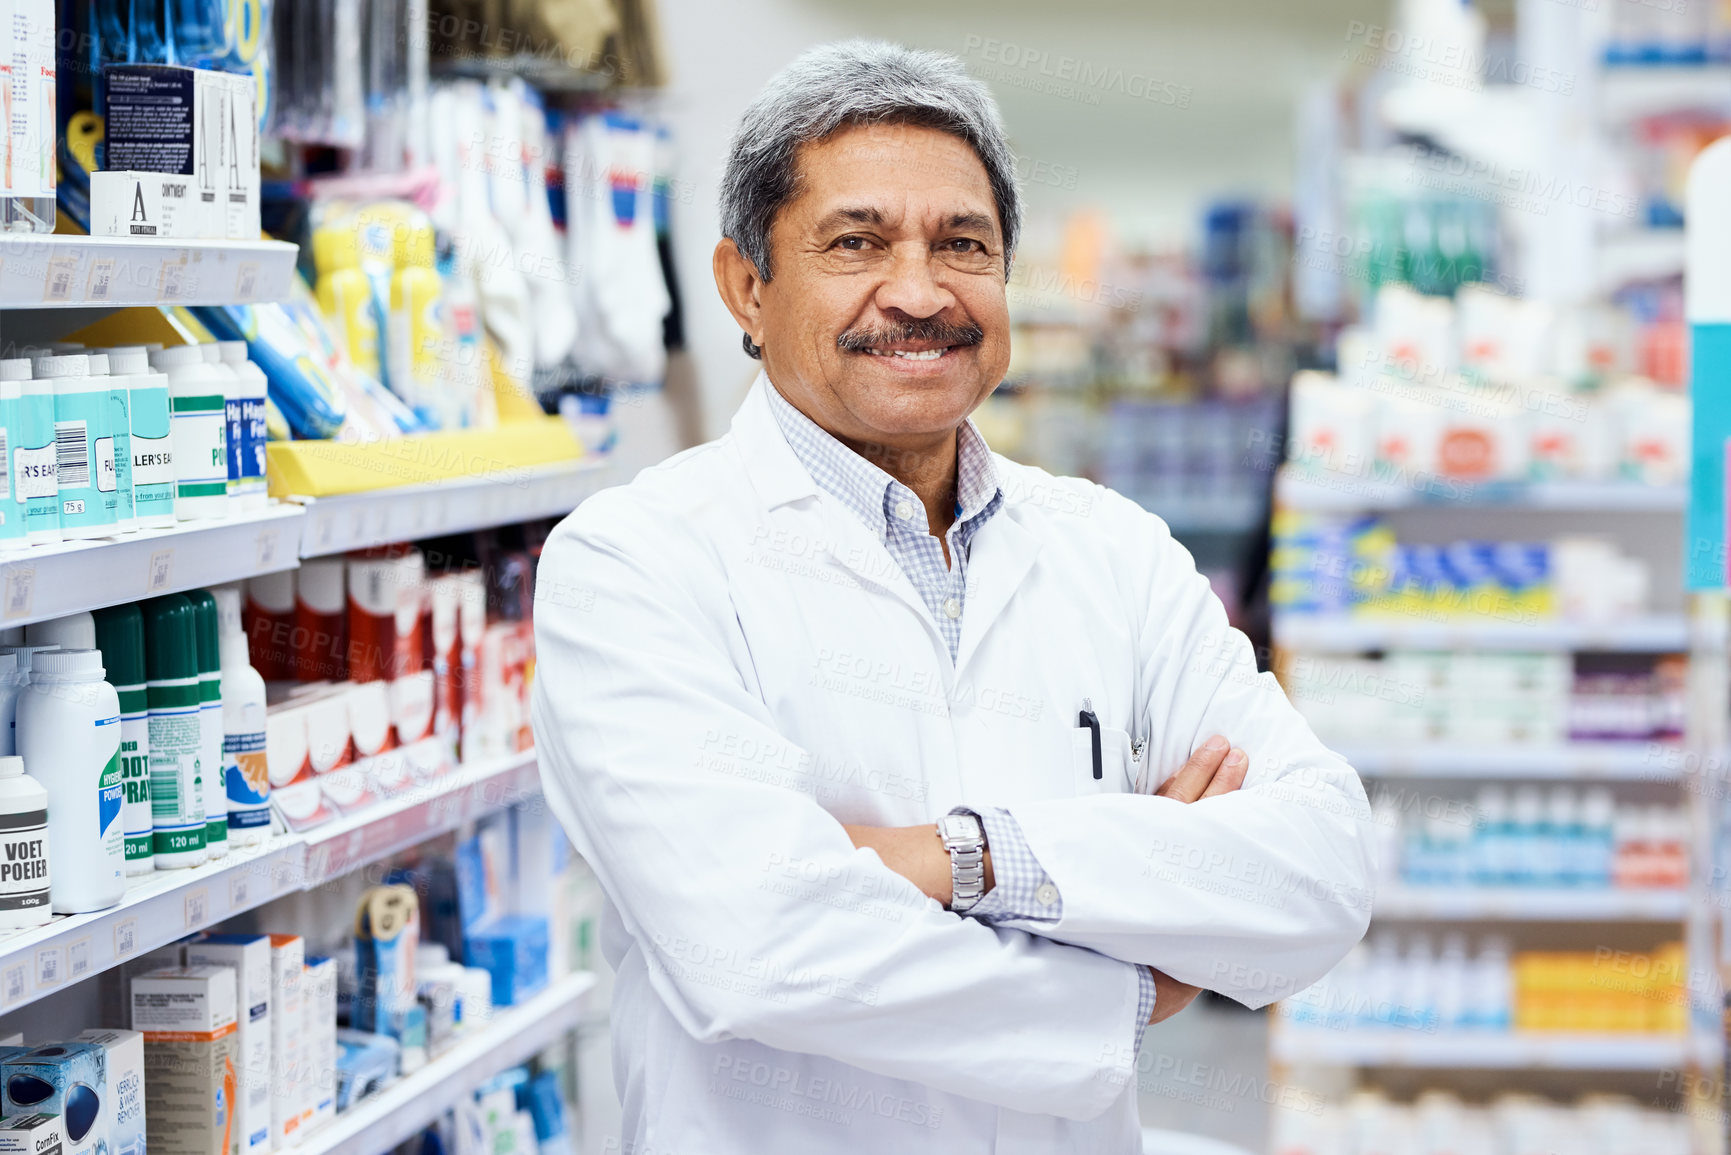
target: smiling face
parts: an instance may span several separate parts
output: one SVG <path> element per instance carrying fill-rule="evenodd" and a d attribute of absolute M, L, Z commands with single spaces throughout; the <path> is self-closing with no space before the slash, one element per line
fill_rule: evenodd
<path fill-rule="evenodd" d="M 970 145 L 949 133 L 913 125 L 879 124 L 849 127 L 799 150 L 800 192 L 777 214 L 769 237 L 773 280 L 765 283 L 729 239 L 720 242 L 715 261 L 718 288 L 742 327 L 761 348 L 766 372 L 793 404 L 845 442 L 917 451 L 940 445 L 1002 380 L 1010 356 L 1002 231 L 986 171 Z"/>

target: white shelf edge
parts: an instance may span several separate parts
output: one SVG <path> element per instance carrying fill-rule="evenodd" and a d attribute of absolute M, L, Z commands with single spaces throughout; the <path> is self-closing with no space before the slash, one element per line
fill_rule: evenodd
<path fill-rule="evenodd" d="M 376 1155 L 410 1138 L 450 1108 L 457 1098 L 492 1076 L 533 1056 L 577 1026 L 586 997 L 597 981 L 593 973 L 581 972 L 553 981 L 547 989 L 518 1006 L 496 1012 L 485 1027 L 455 1042 L 449 1050 L 416 1072 L 399 1079 L 352 1106 L 321 1129 L 308 1135 L 296 1149 L 304 1155 Z"/>
<path fill-rule="evenodd" d="M 1429 1033 L 1410 1030 L 1337 1030 L 1281 1024 L 1271 1033 L 1271 1057 L 1276 1062 L 1329 1064 L 1346 1066 L 1493 1070 L 1628 1071 L 1659 1070 L 1681 1066 L 1692 1057 L 1713 1061 L 1709 1045 L 1693 1045 L 1685 1035 L 1458 1032 Z"/>
<path fill-rule="evenodd" d="M 1508 778 L 1551 778 L 1670 782 L 1678 779 L 1685 752 L 1681 746 L 1655 742 L 1553 744 L 1549 745 L 1469 746 L 1418 743 L 1401 746 L 1330 745 L 1362 775 L 1379 777 Z"/>
<path fill-rule="evenodd" d="M 1282 612 L 1275 614 L 1271 630 L 1277 645 L 1286 649 L 1310 652 L 1353 652 L 1378 649 L 1472 649 L 1524 651 L 1682 652 L 1688 648 L 1687 624 L 1682 615 L 1652 614 L 1612 623 L 1585 623 L 1557 620 L 1528 623 L 1473 620 L 1432 622 L 1401 618 Z"/>
<path fill-rule="evenodd" d="M 468 531 L 544 517 L 562 516 L 606 484 L 611 472 L 609 460 L 585 458 L 548 466 L 526 467 L 499 474 L 457 478 L 437 482 L 397 486 L 328 497 L 288 496 L 306 511 L 307 523 L 301 538 L 302 558 L 319 557 L 401 541 Z"/>
<path fill-rule="evenodd" d="M 169 593 L 222 584 L 298 566 L 304 512 L 293 504 L 275 503 L 256 513 L 212 521 L 191 521 L 116 537 L 64 542 L 0 554 L 0 626 L 11 627 Z"/>
<path fill-rule="evenodd" d="M 1580 889 L 1502 887 L 1443 887 L 1397 886 L 1378 891 L 1373 906 L 1373 918 L 1403 920 L 1523 920 L 1553 922 L 1681 922 L 1688 914 L 1688 892 L 1674 889 Z"/>
<path fill-rule="evenodd" d="M 1682 514 L 1688 496 L 1683 485 L 1647 485 L 1624 482 L 1458 482 L 1460 497 L 1441 497 L 1419 492 L 1410 486 L 1372 481 L 1344 473 L 1298 472 L 1283 466 L 1276 482 L 1276 501 L 1280 506 L 1300 512 L 1343 513 L 1366 511 L 1476 511 L 1499 510 L 1541 513 L 1564 512 L 1672 512 Z"/>
<path fill-rule="evenodd" d="M 284 241 L 199 239 L 172 240 L 55 234 L 37 235 L 0 234 L 0 308 L 109 308 L 162 305 L 200 306 L 262 303 L 289 299 L 299 247 Z"/>

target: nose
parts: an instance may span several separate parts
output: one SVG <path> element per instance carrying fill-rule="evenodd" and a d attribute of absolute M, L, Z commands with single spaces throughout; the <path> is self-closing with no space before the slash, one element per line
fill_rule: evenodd
<path fill-rule="evenodd" d="M 889 269 L 875 296 L 875 304 L 884 312 L 899 312 L 915 319 L 927 319 L 956 304 L 956 297 L 938 280 L 939 267 L 924 243 L 898 244 L 892 248 Z"/>

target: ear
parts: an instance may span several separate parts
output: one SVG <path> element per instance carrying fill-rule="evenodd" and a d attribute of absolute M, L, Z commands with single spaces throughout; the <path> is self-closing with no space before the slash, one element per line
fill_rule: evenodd
<path fill-rule="evenodd" d="M 763 282 L 754 263 L 741 253 L 732 238 L 722 237 L 714 251 L 712 261 L 714 278 L 721 299 L 741 328 L 755 345 L 761 346 L 765 340 L 761 319 L 760 290 Z"/>

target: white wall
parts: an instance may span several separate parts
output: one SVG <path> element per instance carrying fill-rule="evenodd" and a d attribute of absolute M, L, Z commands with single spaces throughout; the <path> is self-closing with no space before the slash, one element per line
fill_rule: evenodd
<path fill-rule="evenodd" d="M 1387 0 L 930 0 L 659 0 L 672 80 L 666 103 L 681 158 L 673 228 L 706 436 L 720 434 L 755 370 L 740 351 L 738 330 L 714 293 L 709 257 L 719 233 L 715 196 L 727 142 L 743 108 L 771 75 L 805 48 L 826 40 L 862 34 L 955 53 L 995 89 L 1022 165 L 1029 206 L 1029 252 L 1048 246 L 1064 211 L 1083 205 L 1101 206 L 1125 233 L 1173 243 L 1193 236 L 1200 203 L 1209 195 L 1243 193 L 1278 197 L 1290 190 L 1294 160 L 1292 126 L 1299 95 L 1308 84 L 1343 71 L 1354 22 L 1384 23 Z M 1041 75 L 1040 53 L 1048 73 L 1057 71 L 1064 56 L 1107 78 L 1102 84 L 1053 93 Z M 1155 99 L 1136 97 L 1153 80 Z"/>

